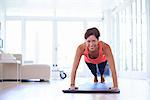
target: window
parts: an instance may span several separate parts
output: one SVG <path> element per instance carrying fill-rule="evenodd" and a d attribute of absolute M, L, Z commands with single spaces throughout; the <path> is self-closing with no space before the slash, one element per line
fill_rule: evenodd
<path fill-rule="evenodd" d="M 74 58 L 77 46 L 85 41 L 84 40 L 83 22 L 69 21 L 59 21 L 58 24 L 58 28 L 57 28 L 58 33 L 57 37 L 58 35 L 58 66 L 59 68 L 64 70 L 70 73 L 70 69 L 71 70 Z M 81 71 L 83 67 L 84 65 L 83 61 L 81 61 L 80 66 L 82 66 L 78 68 L 82 68 L 81 69 L 80 71 Z"/>
<path fill-rule="evenodd" d="M 119 45 L 120 48 L 119 53 L 119 57 L 120 63 L 116 63 L 120 65 L 116 65 L 121 67 L 118 69 L 122 72 L 146 72 L 146 49 L 147 41 L 146 43 L 147 31 L 146 17 L 145 10 L 145 0 L 136 0 L 131 3 L 132 4 L 127 5 L 116 13 L 116 16 L 118 15 L 118 17 L 116 17 L 114 15 L 115 21 L 118 21 L 118 23 L 115 23 L 116 28 L 114 32 L 116 32 L 120 35 L 117 36 L 116 34 L 116 38 L 120 38 Z M 117 41 L 119 40 L 115 40 Z M 117 42 L 116 43 L 117 46 Z"/>
<path fill-rule="evenodd" d="M 6 46 L 6 52 L 9 53 L 22 53 L 22 40 L 21 42 L 22 36 L 22 32 L 21 25 L 22 27 L 21 21 L 17 20 L 13 20 L 13 22 L 11 19 L 10 21 L 6 21 L 6 38 L 7 36 L 6 41 L 4 45 Z"/>
<path fill-rule="evenodd" d="M 25 33 L 25 61 L 33 61 L 33 63 L 38 63 L 49 64 L 50 66 L 52 59 L 52 49 L 51 51 L 52 47 L 52 22 L 48 21 L 26 21 L 25 28 L 26 26 Z"/>

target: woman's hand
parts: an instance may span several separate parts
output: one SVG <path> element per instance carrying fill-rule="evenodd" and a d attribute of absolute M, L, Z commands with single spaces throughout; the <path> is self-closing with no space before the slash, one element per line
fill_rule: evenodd
<path fill-rule="evenodd" d="M 113 91 L 120 91 L 118 87 L 110 87 L 109 89 Z"/>
<path fill-rule="evenodd" d="M 70 86 L 69 90 L 74 90 L 78 89 L 78 87 L 72 86 Z"/>

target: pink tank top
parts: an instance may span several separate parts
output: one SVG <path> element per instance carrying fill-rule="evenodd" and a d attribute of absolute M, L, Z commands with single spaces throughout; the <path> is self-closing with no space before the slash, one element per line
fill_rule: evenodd
<path fill-rule="evenodd" d="M 95 59 L 93 59 L 89 58 L 88 54 L 89 52 L 87 46 L 84 52 L 84 58 L 85 62 L 94 64 L 98 64 L 102 62 L 105 62 L 106 61 L 106 57 L 103 52 L 102 49 L 102 42 L 100 40 L 98 46 L 99 44 L 99 56 Z"/>

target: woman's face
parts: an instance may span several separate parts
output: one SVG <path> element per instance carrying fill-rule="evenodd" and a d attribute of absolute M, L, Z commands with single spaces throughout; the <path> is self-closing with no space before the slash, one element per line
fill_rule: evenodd
<path fill-rule="evenodd" d="M 98 42 L 99 40 L 93 35 L 89 36 L 86 40 L 86 46 L 88 47 L 89 51 L 95 51 L 98 47 Z"/>

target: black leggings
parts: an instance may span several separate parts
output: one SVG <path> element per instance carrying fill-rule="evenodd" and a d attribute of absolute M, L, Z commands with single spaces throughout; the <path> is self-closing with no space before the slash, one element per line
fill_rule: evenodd
<path fill-rule="evenodd" d="M 88 63 L 86 61 L 86 63 L 88 67 L 91 71 L 92 74 L 96 77 L 97 77 L 97 71 L 96 64 Z M 107 64 L 107 61 L 104 62 L 100 63 L 99 62 L 98 67 L 101 77 L 104 73 L 106 64 Z"/>

